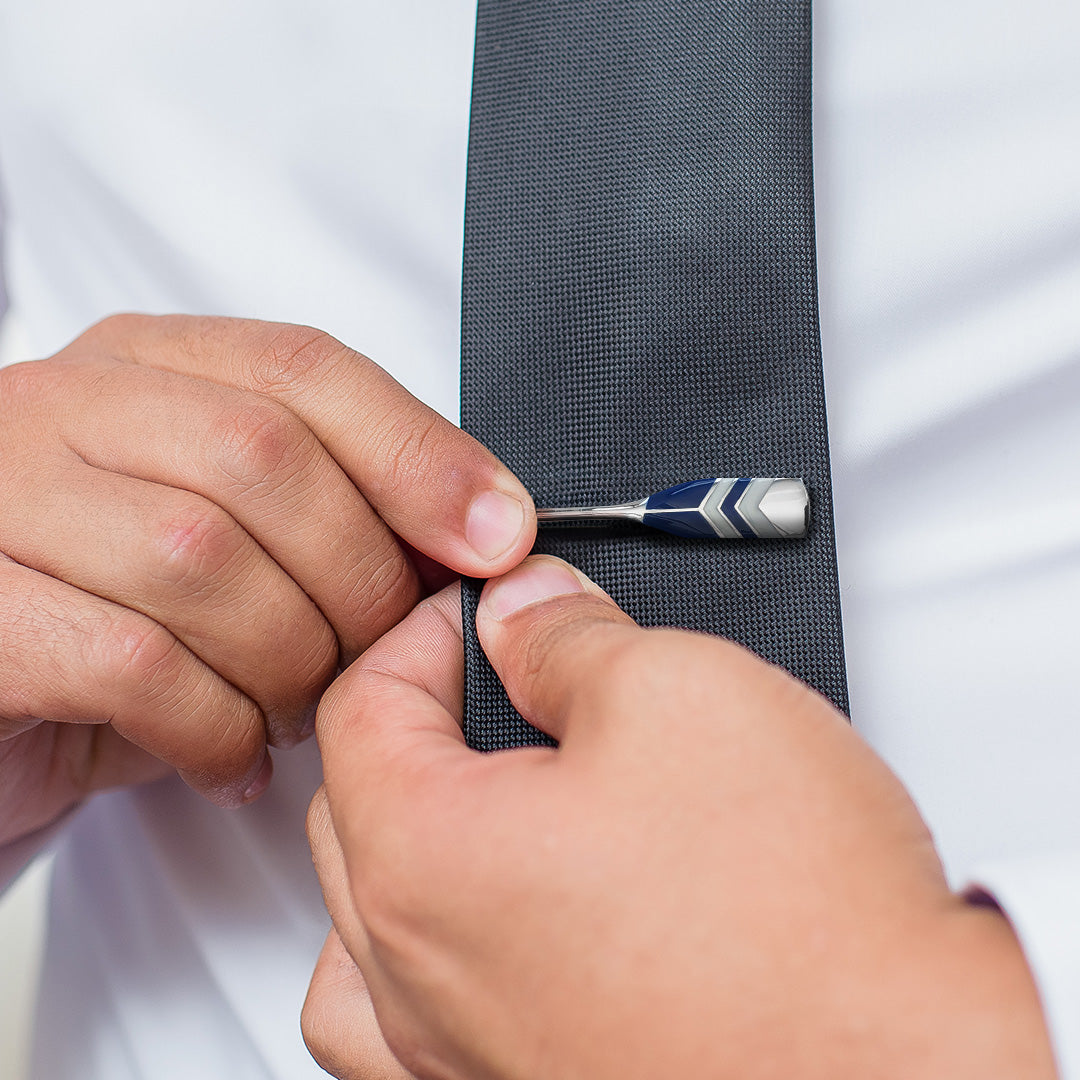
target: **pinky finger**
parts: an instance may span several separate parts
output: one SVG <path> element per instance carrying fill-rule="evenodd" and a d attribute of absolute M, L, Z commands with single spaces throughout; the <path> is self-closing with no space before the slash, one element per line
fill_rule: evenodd
<path fill-rule="evenodd" d="M 258 794 L 268 775 L 264 718 L 256 703 L 218 675 L 161 625 L 146 616 L 28 568 L 0 554 L 0 653 L 5 659 L 0 675 L 0 721 L 8 734 L 16 723 L 29 727 L 43 719 L 64 723 L 110 724 L 120 736 L 173 767 L 194 788 L 221 806 L 239 805 Z"/>

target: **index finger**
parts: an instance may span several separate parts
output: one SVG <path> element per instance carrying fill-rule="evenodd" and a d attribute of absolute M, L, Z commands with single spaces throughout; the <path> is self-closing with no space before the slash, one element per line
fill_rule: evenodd
<path fill-rule="evenodd" d="M 465 746 L 461 728 L 463 654 L 459 586 L 451 586 L 420 604 L 339 677 L 323 697 L 317 716 L 317 736 L 323 759 L 325 787 L 335 827 L 348 861 L 370 865 L 372 847 L 380 847 L 387 832 L 398 836 L 409 820 L 439 821 L 443 814 L 427 814 L 419 804 L 426 799 L 433 806 L 445 801 L 444 791 L 461 788 L 460 773 L 481 757 Z"/>
<path fill-rule="evenodd" d="M 209 317 L 121 315 L 104 320 L 86 335 L 117 358 L 263 394 L 284 404 L 303 420 L 391 528 L 416 548 L 462 574 L 485 577 L 504 572 L 525 557 L 535 536 L 535 514 L 531 498 L 512 472 L 479 443 L 409 393 L 374 362 L 317 329 L 258 321 Z"/>

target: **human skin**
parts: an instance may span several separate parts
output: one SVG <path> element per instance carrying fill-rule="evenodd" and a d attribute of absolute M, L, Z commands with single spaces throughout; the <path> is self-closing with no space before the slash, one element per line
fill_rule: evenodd
<path fill-rule="evenodd" d="M 927 829 L 899 781 L 830 704 L 791 677 L 728 641 L 677 631 L 640 629 L 593 584 L 555 559 L 534 557 L 485 589 L 476 621 L 482 644 L 519 710 L 561 744 L 481 756 L 465 747 L 460 730 L 462 646 L 457 600 L 451 589 L 427 600 L 338 679 L 321 702 L 317 727 L 326 779 L 309 812 L 309 835 L 334 927 L 314 975 L 302 1021 L 308 1045 L 322 1066 L 346 1080 L 412 1077 L 443 1080 L 623 1080 L 688 1076 L 736 1080 L 1052 1079 L 1054 1068 L 1036 991 L 1016 938 L 1001 913 L 951 892 Z"/>
<path fill-rule="evenodd" d="M 178 772 L 189 784 L 219 804 L 233 807 L 257 797 L 271 779 L 268 745 L 287 747 L 312 733 L 316 701 L 335 674 L 407 613 L 425 592 L 425 576 L 503 572 L 526 556 L 536 527 L 531 500 L 514 476 L 484 448 L 409 394 L 370 360 L 312 328 L 240 320 L 126 315 L 96 325 L 53 357 L 0 370 L 0 843 L 32 833 L 97 789 Z"/>

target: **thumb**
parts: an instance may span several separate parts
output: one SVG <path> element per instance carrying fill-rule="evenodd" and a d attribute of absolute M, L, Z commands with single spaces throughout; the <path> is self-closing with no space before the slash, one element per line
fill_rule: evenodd
<path fill-rule="evenodd" d="M 550 556 L 531 556 L 508 574 L 488 582 L 483 592 L 476 616 L 478 638 L 517 710 L 532 724 L 560 741 L 566 734 L 573 705 L 596 686 L 618 653 L 643 639 L 645 632 L 596 584 L 567 563 Z"/>

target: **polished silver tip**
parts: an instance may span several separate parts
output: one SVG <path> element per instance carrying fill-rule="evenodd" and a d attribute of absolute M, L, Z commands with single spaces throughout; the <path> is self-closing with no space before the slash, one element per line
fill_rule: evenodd
<path fill-rule="evenodd" d="M 775 480 L 759 502 L 759 510 L 780 530 L 789 536 L 797 537 L 805 534 L 808 526 L 810 509 L 808 492 L 802 480 L 786 478 Z"/>

